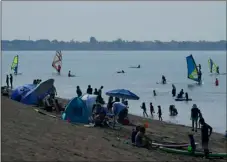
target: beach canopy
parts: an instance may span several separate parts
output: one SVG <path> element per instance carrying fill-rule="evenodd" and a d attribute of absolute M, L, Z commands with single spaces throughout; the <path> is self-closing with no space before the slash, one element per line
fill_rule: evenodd
<path fill-rule="evenodd" d="M 28 105 L 37 105 L 39 101 L 40 100 L 41 100 L 47 96 L 51 91 L 54 86 L 54 79 L 49 79 L 43 82 L 38 85 L 33 89 L 26 93 L 26 95 L 22 97 L 21 102 Z"/>
<path fill-rule="evenodd" d="M 97 95 L 90 94 L 86 94 L 81 97 L 81 98 L 85 103 L 87 107 L 89 110 L 90 111 L 92 111 L 93 105 L 96 104 Z"/>
<path fill-rule="evenodd" d="M 26 84 L 22 86 L 20 86 L 18 87 L 13 90 L 11 94 L 11 99 L 16 101 L 20 102 L 23 96 L 25 96 L 28 92 L 36 87 L 36 85 L 34 84 Z"/>
<path fill-rule="evenodd" d="M 74 97 L 66 106 L 64 113 L 62 115 L 62 119 L 65 120 L 66 120 L 71 123 L 81 123 L 88 124 L 89 122 L 89 118 L 90 118 L 92 114 L 91 110 L 89 110 L 84 101 L 79 97 Z"/>
<path fill-rule="evenodd" d="M 106 92 L 106 95 L 110 96 L 115 97 L 126 99 L 133 100 L 139 100 L 139 97 L 135 94 L 128 90 L 122 89 L 115 89 L 117 90 L 113 90 Z"/>

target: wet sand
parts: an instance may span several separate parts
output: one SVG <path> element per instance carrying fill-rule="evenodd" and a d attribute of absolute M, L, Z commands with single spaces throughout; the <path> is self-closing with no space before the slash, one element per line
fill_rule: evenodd
<path fill-rule="evenodd" d="M 52 118 L 48 116 L 40 114 L 34 111 L 34 107 L 24 105 L 5 97 L 1 97 L 2 111 L 2 161 L 13 161 L 17 160 L 32 161 L 111 161 L 182 161 L 221 161 L 219 160 L 208 160 L 187 156 L 166 153 L 159 150 L 149 150 L 141 148 L 137 148 L 125 143 L 126 139 L 130 136 L 132 126 L 124 126 L 121 131 L 102 128 L 88 128 L 83 125 L 77 124 L 70 124 L 57 118 Z M 187 134 L 190 132 L 191 128 L 184 126 L 171 124 L 154 120 L 145 120 L 141 117 L 130 115 L 130 119 L 136 124 L 142 124 L 148 121 L 150 126 L 147 130 L 147 136 L 152 139 L 157 141 L 188 142 Z M 221 134 L 213 133 L 210 140 L 211 151 L 216 152 L 226 152 L 226 141 Z M 200 132 L 195 134 L 196 142 L 200 142 Z M 116 140 L 118 136 L 121 140 Z M 61 101 L 67 102 L 65 99 Z"/>

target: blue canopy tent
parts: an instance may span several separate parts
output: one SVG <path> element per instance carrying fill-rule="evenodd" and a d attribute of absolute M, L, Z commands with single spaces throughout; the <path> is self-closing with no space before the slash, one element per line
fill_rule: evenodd
<path fill-rule="evenodd" d="M 34 84 L 26 84 L 22 86 L 20 86 L 18 87 L 13 90 L 11 94 L 11 99 L 16 101 L 20 102 L 21 98 L 26 95 L 29 91 L 35 88 L 37 86 Z"/>
<path fill-rule="evenodd" d="M 139 97 L 135 94 L 128 90 L 122 89 L 115 89 L 117 90 L 113 90 L 106 92 L 106 95 L 110 96 L 115 97 L 126 99 L 133 100 L 139 100 Z"/>
<path fill-rule="evenodd" d="M 71 123 L 81 123 L 88 124 L 89 122 L 89 118 L 90 118 L 92 114 L 91 112 L 86 105 L 86 104 L 81 98 L 77 97 L 75 97 L 68 103 L 65 109 L 65 112 L 62 114 L 62 118 L 63 120 L 67 120 Z"/>
<path fill-rule="evenodd" d="M 28 105 L 34 105 L 38 104 L 38 102 L 39 100 L 44 98 L 49 94 L 51 89 L 53 88 L 54 84 L 54 79 L 49 79 L 43 82 L 38 85 L 37 86 L 37 87 L 28 92 L 25 96 L 22 97 L 21 102 Z"/>

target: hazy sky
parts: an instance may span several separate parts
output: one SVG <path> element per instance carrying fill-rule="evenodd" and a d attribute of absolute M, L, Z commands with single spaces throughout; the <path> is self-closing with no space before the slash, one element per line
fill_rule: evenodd
<path fill-rule="evenodd" d="M 46 2 L 42 1 L 36 2 L 30 2 L 26 1 L 22 2 L 4 2 L 2 4 L 2 38 L 11 40 L 14 39 L 28 39 L 29 37 L 34 40 L 40 39 L 77 40 L 89 40 L 89 36 L 95 36 L 97 40 L 113 40 L 119 38 L 127 40 L 160 40 L 164 41 L 175 40 L 226 40 L 226 2 L 171 2 L 122 2 L 118 1 L 114 2 L 104 2 L 100 1 L 92 2 L 62 2 L 64 1 Z"/>

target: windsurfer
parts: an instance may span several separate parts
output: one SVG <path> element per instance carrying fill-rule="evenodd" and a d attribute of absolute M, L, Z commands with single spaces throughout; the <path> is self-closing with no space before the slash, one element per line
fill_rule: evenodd
<path fill-rule="evenodd" d="M 164 75 L 162 75 L 162 84 L 166 84 L 166 79 Z"/>
<path fill-rule="evenodd" d="M 201 64 L 200 64 L 196 67 L 200 68 L 197 70 L 201 71 Z"/>
<path fill-rule="evenodd" d="M 57 70 L 60 75 L 61 69 L 61 65 L 58 65 Z"/>
<path fill-rule="evenodd" d="M 216 69 L 216 73 L 219 74 L 219 66 L 217 66 Z"/>
<path fill-rule="evenodd" d="M 198 82 L 200 85 L 202 78 L 201 66 L 200 69 L 198 71 Z"/>

